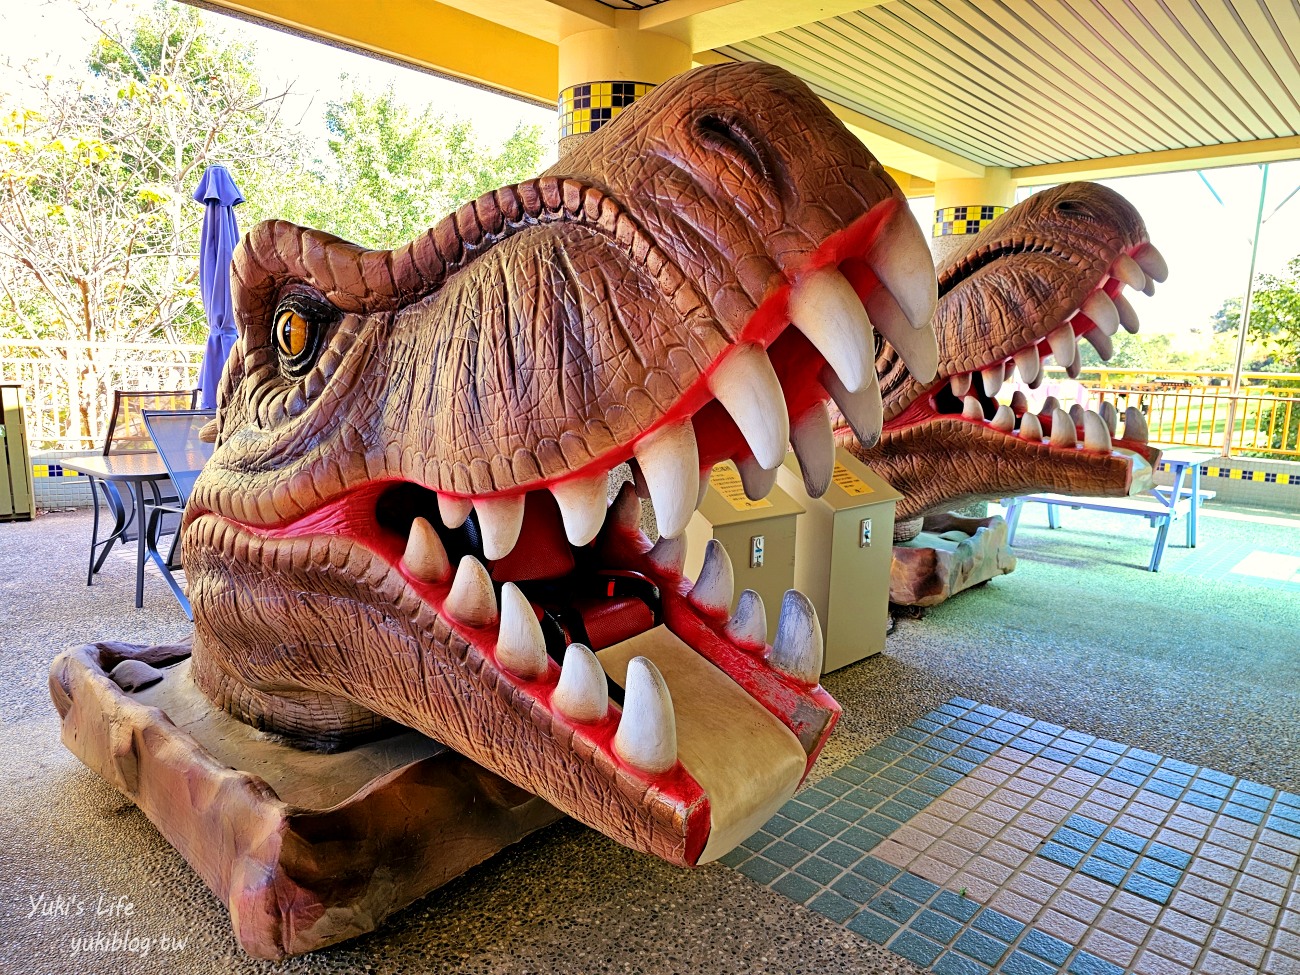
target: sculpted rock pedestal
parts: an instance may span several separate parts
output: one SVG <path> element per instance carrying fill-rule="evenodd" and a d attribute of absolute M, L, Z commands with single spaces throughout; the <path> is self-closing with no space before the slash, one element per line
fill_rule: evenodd
<path fill-rule="evenodd" d="M 897 605 L 912 606 L 934 606 L 956 594 L 1014 570 L 1016 563 L 1007 540 L 1008 532 L 1005 520 L 1000 515 L 978 520 L 950 514 L 927 516 L 921 533 L 913 540 L 894 544 L 890 581 L 890 602 Z"/>
<path fill-rule="evenodd" d="M 133 801 L 229 909 L 236 939 L 250 956 L 271 959 L 312 951 L 369 932 L 392 914 L 535 830 L 562 817 L 553 807 L 423 735 L 406 730 L 337 754 L 301 751 L 256 731 L 212 705 L 189 680 L 188 646 L 85 645 L 57 656 L 51 668 L 50 691 L 62 720 L 62 742 L 84 763 Z M 162 668 L 163 680 L 128 694 L 109 675 L 124 661 L 141 661 Z"/>

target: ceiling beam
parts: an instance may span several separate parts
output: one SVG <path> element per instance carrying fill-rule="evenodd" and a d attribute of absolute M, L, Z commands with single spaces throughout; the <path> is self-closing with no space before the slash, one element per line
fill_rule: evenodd
<path fill-rule="evenodd" d="M 570 35 L 589 30 L 615 27 L 618 19 L 618 11 L 595 0 L 442 0 L 446 5 L 553 44 Z"/>
<path fill-rule="evenodd" d="M 640 28 L 670 35 L 690 45 L 694 52 L 706 51 L 878 5 L 885 0 L 666 0 L 641 10 L 638 21 Z"/>
<path fill-rule="evenodd" d="M 1011 178 L 1017 185 L 1028 186 L 1079 180 L 1092 180 L 1158 173 L 1183 171 L 1295 159 L 1300 159 L 1300 137 L 1293 136 L 1280 138 L 1151 152 L 1112 157 L 1015 168 L 1011 169 Z"/>
<path fill-rule="evenodd" d="M 435 0 L 370 0 L 362 10 L 354 0 L 188 0 L 193 4 L 267 25 L 524 98 L 529 101 L 554 106 L 558 88 L 558 49 L 554 43 Z M 540 16 L 540 7 L 565 7 L 563 16 L 586 17 L 567 8 L 587 7 L 579 0 L 567 0 L 561 5 L 529 0 L 518 5 Z M 462 5 L 472 9 L 481 5 L 467 2 Z M 483 3 L 482 7 L 497 7 L 497 3 Z M 499 6 L 515 6 L 513 0 Z"/>

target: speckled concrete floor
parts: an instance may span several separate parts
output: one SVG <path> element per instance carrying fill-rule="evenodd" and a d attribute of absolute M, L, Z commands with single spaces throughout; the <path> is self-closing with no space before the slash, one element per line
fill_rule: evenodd
<path fill-rule="evenodd" d="M 687 873 L 633 853 L 569 821 L 545 830 L 421 901 L 369 936 L 332 950 L 276 965 L 251 962 L 236 947 L 224 909 L 136 809 L 63 750 L 45 684 L 49 658 L 70 644 L 99 638 L 161 643 L 184 635 L 188 626 L 158 579 L 149 580 L 144 611 L 130 607 L 131 565 L 113 559 L 93 588 L 83 586 L 88 514 L 50 514 L 33 523 L 0 525 L 0 592 L 6 623 L 0 662 L 0 752 L 8 773 L 0 778 L 0 972 L 420 971 L 457 972 L 917 972 L 916 967 L 719 864 Z M 900 621 L 884 655 L 828 677 L 825 684 L 845 707 L 845 716 L 815 774 L 824 775 L 955 693 L 1292 790 L 1299 783 L 1300 601 L 1240 581 L 1186 577 L 1174 571 L 1181 551 L 1171 547 L 1158 577 L 1140 570 L 1150 541 L 1122 523 L 1083 533 L 1022 529 L 1019 571 L 915 619 Z M 1202 525 L 1205 546 L 1218 534 L 1271 551 L 1300 552 L 1300 524 L 1211 515 Z M 98 931 L 151 939 L 150 951 L 74 951 Z M 67 914 L 34 912 L 32 897 L 64 898 Z M 131 915 L 95 916 L 99 904 L 131 904 Z M 161 936 L 185 941 L 179 950 L 160 951 Z"/>

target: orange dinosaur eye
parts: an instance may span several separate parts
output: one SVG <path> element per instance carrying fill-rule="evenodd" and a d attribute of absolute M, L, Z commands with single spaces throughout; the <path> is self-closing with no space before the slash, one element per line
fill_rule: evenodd
<path fill-rule="evenodd" d="M 276 343 L 281 353 L 291 359 L 301 356 L 311 345 L 313 324 L 293 309 L 284 309 L 276 318 L 274 332 Z"/>

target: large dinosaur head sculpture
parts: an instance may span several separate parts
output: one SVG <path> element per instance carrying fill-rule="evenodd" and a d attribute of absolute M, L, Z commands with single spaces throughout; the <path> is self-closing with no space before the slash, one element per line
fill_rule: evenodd
<path fill-rule="evenodd" d="M 194 489 L 183 541 L 195 619 L 194 676 L 207 695 L 244 721 L 298 740 L 328 747 L 395 722 L 418 729 L 620 841 L 682 864 L 716 858 L 761 824 L 806 774 L 839 711 L 820 685 L 820 635 L 807 600 L 788 594 L 770 646 L 762 607 L 746 596 L 732 617 L 732 567 L 714 545 L 695 584 L 683 578 L 681 533 L 698 502 L 701 472 L 727 457 L 738 461 L 752 490 L 765 489 L 791 440 L 814 480 L 833 465 L 827 399 L 852 417 L 881 416 L 873 331 L 863 306 L 920 373 L 933 368 L 934 275 L 923 236 L 881 166 L 799 81 L 766 65 L 703 68 L 664 84 L 542 176 L 480 197 L 405 247 L 369 252 L 325 234 L 275 222 L 258 225 L 236 251 L 234 292 L 241 337 L 222 381 L 217 449 Z M 631 460 L 664 535 L 654 547 L 639 529 L 639 505 L 629 485 L 607 509 L 608 472 Z"/>
<path fill-rule="evenodd" d="M 1010 209 L 938 265 L 939 299 L 935 320 L 940 362 L 935 378 L 917 377 L 885 340 L 878 363 L 885 406 L 885 426 L 878 445 L 869 448 L 846 437 L 849 447 L 905 495 L 898 508 L 899 521 L 976 500 L 1040 491 L 1095 495 L 1123 495 L 1147 488 L 1158 452 L 1148 446 L 1144 417 L 1129 409 L 1121 436 L 1114 411 L 1066 413 L 1049 399 L 1041 415 L 1032 412 L 1023 393 L 1000 405 L 996 394 L 1015 369 L 1034 388 L 1041 382 L 1042 362 L 1050 356 L 1076 377 L 1079 372 L 1079 338 L 1089 341 L 1104 360 L 1113 354 L 1112 336 L 1122 327 L 1136 333 L 1138 317 L 1122 292 L 1125 286 L 1148 293 L 1168 272 L 1135 209 L 1117 193 L 1096 184 L 1074 182 L 1040 192 Z"/>

